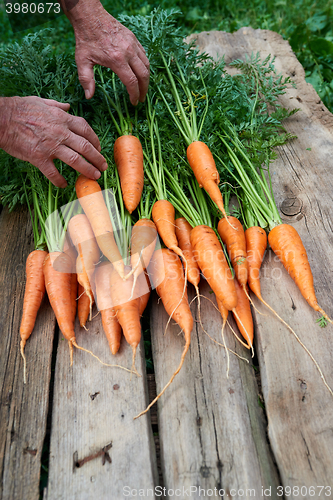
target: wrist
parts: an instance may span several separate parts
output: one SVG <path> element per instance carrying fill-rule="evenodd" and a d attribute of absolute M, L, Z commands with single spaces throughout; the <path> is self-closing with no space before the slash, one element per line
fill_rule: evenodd
<path fill-rule="evenodd" d="M 85 31 L 88 25 L 90 25 L 94 22 L 98 21 L 99 17 L 105 10 L 100 1 L 101 0 L 80 0 L 77 2 L 74 0 L 61 0 L 61 5 L 66 16 L 69 20 L 73 27 L 76 36 L 78 34 Z M 74 6 L 72 6 L 74 2 Z"/>

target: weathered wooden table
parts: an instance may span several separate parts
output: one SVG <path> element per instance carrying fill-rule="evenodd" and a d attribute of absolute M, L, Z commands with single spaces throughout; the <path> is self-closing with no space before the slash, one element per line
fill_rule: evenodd
<path fill-rule="evenodd" d="M 267 315 L 254 314 L 256 329 L 255 334 L 265 412 L 258 403 L 258 387 L 250 356 L 235 341 L 229 330 L 226 334 L 228 345 L 250 360 L 248 364 L 231 355 L 230 376 L 226 379 L 226 353 L 203 334 L 199 325 L 194 327 L 191 347 L 182 370 L 158 405 L 158 435 L 160 447 L 161 471 L 158 475 L 155 443 L 150 416 L 133 421 L 133 417 L 148 404 L 147 382 L 142 344 L 137 355 L 137 366 L 143 378 L 131 377 L 120 370 L 103 367 L 84 352 L 75 351 L 74 365 L 70 368 L 67 343 L 58 332 L 52 311 L 46 300 L 39 314 L 35 330 L 26 347 L 28 363 L 28 383 L 24 386 L 18 334 L 24 289 L 24 261 L 33 244 L 28 215 L 24 210 L 11 214 L 4 209 L 0 218 L 1 235 L 0 384 L 0 498 L 4 500 L 34 500 L 38 498 L 42 451 L 47 428 L 51 426 L 48 479 L 43 499 L 52 500 L 116 499 L 138 497 L 153 498 L 152 491 L 159 484 L 167 489 L 156 491 L 156 497 L 171 498 L 249 498 L 301 498 L 305 499 L 332 498 L 329 487 L 333 487 L 333 399 L 323 384 L 312 361 L 290 333 L 255 300 L 256 307 Z M 331 200 L 333 183 L 333 117 L 326 109 L 311 86 L 305 83 L 304 72 L 287 43 L 278 35 L 271 32 L 244 28 L 233 34 L 213 32 L 196 35 L 198 46 L 215 57 L 225 55 L 227 63 L 252 52 L 276 56 L 276 68 L 295 79 L 298 88 L 289 90 L 281 100 L 286 107 L 297 107 L 301 110 L 286 122 L 286 129 L 299 138 L 278 149 L 279 158 L 272 166 L 274 189 L 283 220 L 295 226 L 303 239 L 312 266 L 319 303 L 333 317 L 333 238 L 332 233 L 333 213 Z M 268 251 L 262 270 L 262 294 L 292 326 L 320 363 L 329 384 L 333 387 L 333 326 L 322 330 L 315 323 L 316 315 L 306 303 L 280 263 Z M 167 335 L 163 336 L 167 316 L 153 295 L 151 306 L 151 328 L 157 392 L 162 388 L 178 364 L 184 341 L 177 327 L 171 326 Z M 113 362 L 98 316 L 87 333 L 76 328 L 78 343 L 100 355 L 106 362 Z M 202 298 L 202 319 L 206 330 L 218 341 L 222 322 L 212 305 Z M 123 342 L 118 359 L 120 364 L 130 366 L 131 349 Z M 201 292 L 211 299 L 208 287 L 203 282 Z M 193 316 L 197 319 L 197 305 L 192 305 Z"/>

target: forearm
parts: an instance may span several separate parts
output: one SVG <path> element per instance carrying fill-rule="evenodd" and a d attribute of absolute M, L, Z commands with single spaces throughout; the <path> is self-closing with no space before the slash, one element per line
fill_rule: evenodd
<path fill-rule="evenodd" d="M 12 110 L 13 105 L 14 101 L 18 99 L 17 97 L 0 97 L 0 148 L 3 149 L 6 147 L 8 136 L 9 125 L 11 120 Z"/>

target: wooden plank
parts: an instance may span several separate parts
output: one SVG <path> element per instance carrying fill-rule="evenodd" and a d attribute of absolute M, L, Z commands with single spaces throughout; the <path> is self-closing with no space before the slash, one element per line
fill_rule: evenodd
<path fill-rule="evenodd" d="M 0 217 L 1 244 L 0 263 L 0 350 L 1 354 L 0 377 L 0 498 L 4 500 L 38 499 L 42 449 L 45 435 L 48 406 L 48 399 L 51 369 L 51 360 L 55 322 L 54 317 L 46 299 L 42 304 L 33 333 L 26 346 L 27 366 L 27 384 L 23 384 L 23 365 L 19 350 L 19 328 L 22 310 L 25 281 L 25 261 L 29 251 L 33 249 L 33 241 L 28 212 L 24 210 L 18 210 L 11 214 L 4 208 Z"/>
<path fill-rule="evenodd" d="M 117 368 L 104 367 L 86 352 L 74 350 L 74 365 L 70 367 L 67 341 L 60 339 L 56 364 L 51 439 L 48 492 L 47 500 L 90 500 L 94 498 L 123 498 L 123 489 L 127 486 L 132 489 L 154 488 L 157 478 L 155 450 L 149 416 L 134 421 L 133 417 L 147 406 L 147 389 L 143 343 L 138 348 L 136 362 L 137 369 L 143 376 L 139 378 Z M 76 334 L 78 344 L 92 351 L 107 363 L 116 363 L 126 367 L 131 367 L 132 349 L 123 341 L 117 357 L 111 355 L 99 315 L 89 327 L 89 332 L 82 332 L 77 321 L 76 326 Z M 108 452 L 111 462 L 101 456 L 90 458 L 110 444 L 112 445 Z M 80 467 L 74 465 L 79 461 L 91 457 Z"/>
<path fill-rule="evenodd" d="M 215 57 L 225 55 L 227 63 L 236 58 L 259 51 L 263 58 L 270 54 L 276 56 L 275 65 L 277 70 L 294 77 L 298 89 L 290 89 L 281 99 L 282 104 L 289 108 L 298 107 L 300 111 L 284 123 L 287 130 L 299 138 L 280 148 L 278 160 L 273 163 L 271 170 L 274 191 L 283 221 L 292 224 L 300 234 L 305 245 L 313 272 L 318 300 L 326 312 L 332 317 L 333 272 L 331 264 L 333 257 L 333 223 L 332 196 L 333 178 L 332 161 L 333 139 L 333 115 L 325 108 L 312 86 L 305 82 L 303 69 L 286 41 L 276 33 L 248 28 L 244 28 L 233 34 L 218 32 L 202 33 L 197 38 L 198 46 Z M 296 487 L 289 498 L 297 498 L 297 488 L 303 487 L 302 498 L 319 497 L 318 485 L 332 486 L 333 468 L 333 399 L 323 384 L 313 363 L 302 348 L 279 322 L 270 316 L 260 316 L 256 314 L 257 328 L 256 335 L 263 390 L 269 427 L 269 439 L 279 470 L 283 486 Z M 277 259 L 270 250 L 267 254 L 262 271 L 262 292 L 264 297 L 296 331 L 320 364 L 330 386 L 333 387 L 332 361 L 333 357 L 332 336 L 332 325 L 323 330 L 314 322 L 318 316 L 305 302 L 294 283 Z M 256 305 L 260 310 L 264 309 L 256 300 Z"/>
<path fill-rule="evenodd" d="M 192 486 L 192 498 L 200 498 L 199 486 L 206 491 L 215 488 L 220 491 L 219 497 L 230 498 L 235 495 L 234 490 L 247 490 L 247 498 L 253 497 L 259 499 L 263 498 L 262 487 L 278 487 L 278 478 L 266 440 L 262 411 L 258 404 L 258 390 L 252 366 L 230 355 L 230 376 L 226 378 L 227 360 L 224 349 L 213 343 L 203 332 L 198 321 L 198 313 L 196 304 L 192 304 L 192 313 L 197 322 L 192 332 L 191 347 L 181 371 L 158 403 L 158 415 L 162 468 L 166 489 L 184 488 L 188 491 Z M 184 342 L 182 335 L 178 335 L 179 327 L 174 325 L 163 335 L 168 317 L 163 308 L 162 302 L 157 306 L 157 299 L 153 305 L 151 320 L 152 340 L 157 392 L 165 385 L 178 365 Z M 220 340 L 222 323 L 219 312 L 206 300 L 202 298 L 202 320 L 205 328 L 214 339 Z M 238 347 L 228 327 L 225 335 L 228 347 L 241 352 L 250 361 L 249 352 Z M 206 282 L 201 284 L 201 293 L 212 300 L 213 296 Z"/>

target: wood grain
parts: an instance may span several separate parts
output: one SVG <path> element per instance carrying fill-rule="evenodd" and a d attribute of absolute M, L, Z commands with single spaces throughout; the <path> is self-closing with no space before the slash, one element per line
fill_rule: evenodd
<path fill-rule="evenodd" d="M 197 322 L 192 332 L 191 347 L 182 369 L 166 392 L 158 402 L 158 417 L 161 451 L 162 469 L 166 488 L 198 488 L 224 490 L 219 497 L 230 498 L 234 489 L 254 490 L 256 494 L 255 498 L 262 498 L 261 487 L 278 487 L 278 477 L 266 439 L 262 411 L 258 403 L 258 389 L 249 353 L 246 349 L 238 347 L 234 338 L 229 329 L 225 333 L 227 345 L 247 358 L 249 364 L 230 354 L 230 376 L 226 378 L 227 362 L 225 350 L 214 343 L 202 330 Z M 158 306 L 156 300 L 152 308 L 151 325 L 153 352 L 157 392 L 163 388 L 178 365 L 184 344 L 183 336 L 179 334 L 179 326 L 173 325 L 164 336 L 164 331 L 168 318 L 161 302 Z M 215 340 L 220 341 L 222 323 L 219 313 L 209 301 L 202 298 L 202 320 L 204 327 Z M 201 282 L 201 293 L 216 303 L 206 282 Z M 198 321 L 197 305 L 192 303 L 192 313 Z M 199 491 L 193 491 L 193 498 L 200 498 Z"/>
<path fill-rule="evenodd" d="M 34 248 L 29 213 L 25 210 L 19 210 L 9 214 L 5 208 L 0 217 L 1 244 L 0 261 L 0 300 L 1 304 L 0 315 L 0 350 L 1 354 L 0 375 L 0 498 L 4 500 L 39 499 L 39 483 L 43 443 L 46 431 L 53 337 L 55 326 L 54 316 L 46 298 L 41 307 L 33 334 L 26 344 L 27 370 L 27 384 L 23 384 L 23 365 L 19 350 L 19 331 L 23 302 L 25 279 L 25 261 L 29 252 Z"/>
<path fill-rule="evenodd" d="M 262 58 L 270 54 L 276 57 L 275 63 L 277 70 L 294 78 L 298 89 L 289 89 L 280 101 L 287 108 L 301 108 L 296 114 L 285 122 L 287 132 L 297 135 L 297 139 L 278 149 L 279 158 L 271 166 L 274 193 L 284 222 L 292 224 L 300 234 L 305 245 L 313 272 L 318 301 L 327 313 L 332 316 L 333 273 L 331 263 L 333 259 L 333 221 L 332 198 L 333 176 L 332 161 L 333 139 L 333 115 L 325 108 L 312 86 L 305 82 L 303 69 L 286 41 L 276 33 L 248 28 L 244 28 L 233 34 L 214 32 L 199 34 L 196 38 L 199 48 L 216 57 L 225 56 L 226 62 L 260 51 Z M 309 486 L 332 485 L 333 469 L 333 399 L 323 384 L 311 359 L 283 325 L 271 316 L 262 316 L 255 314 L 257 324 L 256 342 L 269 427 L 269 439 L 277 463 L 283 486 L 303 486 L 306 493 L 302 498 L 310 499 Z M 319 316 L 307 304 L 278 259 L 269 250 L 262 269 L 262 295 L 295 330 L 320 364 L 330 386 L 333 387 L 332 361 L 333 357 L 332 336 L 332 324 L 323 330 L 314 322 Z M 255 301 L 256 306 L 264 312 L 264 308 Z M 293 493 L 289 498 L 298 498 Z"/>
<path fill-rule="evenodd" d="M 134 421 L 133 417 L 147 406 L 147 389 L 145 373 L 145 364 L 142 343 L 138 348 L 136 362 L 137 370 L 145 376 L 139 378 L 120 369 L 102 366 L 96 359 L 83 351 L 74 350 L 74 365 L 70 366 L 68 343 L 64 340 L 60 339 L 57 355 L 52 422 L 48 493 L 47 500 L 90 500 L 94 498 L 123 498 L 123 488 L 127 486 L 132 489 L 147 488 L 154 488 L 157 478 L 155 450 L 149 415 Z M 89 332 L 82 331 L 76 321 L 76 333 L 78 345 L 91 350 L 105 362 L 119 364 L 126 367 L 131 367 L 132 350 L 123 339 L 120 350 L 116 356 L 112 356 L 98 315 L 91 324 L 87 324 Z M 101 451 L 109 445 L 108 458 Z"/>

